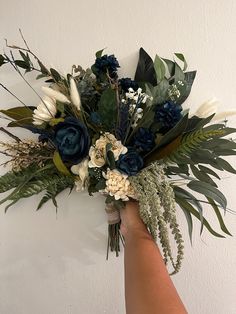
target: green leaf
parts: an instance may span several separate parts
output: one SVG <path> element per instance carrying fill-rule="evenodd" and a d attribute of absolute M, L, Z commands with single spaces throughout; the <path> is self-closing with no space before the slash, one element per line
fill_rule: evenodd
<path fill-rule="evenodd" d="M 176 82 L 180 81 L 184 81 L 185 77 L 184 73 L 177 63 L 175 63 L 175 68 L 174 81 Z"/>
<path fill-rule="evenodd" d="M 96 55 L 96 58 L 101 58 L 104 50 L 106 48 L 104 48 L 102 49 L 98 51 L 97 51 L 95 55 Z"/>
<path fill-rule="evenodd" d="M 217 187 L 217 185 L 208 174 L 203 171 L 199 170 L 196 166 L 192 165 L 190 165 L 190 167 L 194 176 L 200 181 L 202 181 L 208 183 L 213 186 L 216 187 Z"/>
<path fill-rule="evenodd" d="M 117 112 L 116 93 L 114 89 L 108 88 L 103 92 L 99 102 L 98 105 L 98 112 L 100 116 L 106 131 L 111 131 L 115 126 L 117 116 Z"/>
<path fill-rule="evenodd" d="M 156 56 L 154 62 L 154 67 L 156 74 L 157 79 L 158 81 L 162 81 L 165 76 L 165 72 L 166 72 L 164 63 L 161 58 L 157 55 Z"/>
<path fill-rule="evenodd" d="M 168 59 L 162 58 L 162 60 L 166 63 L 169 73 L 171 77 L 174 75 L 175 66 L 175 62 L 172 62 L 174 61 Z"/>
<path fill-rule="evenodd" d="M 201 223 L 200 235 L 202 233 L 203 227 L 204 226 L 203 221 L 204 220 L 203 213 L 203 209 L 201 203 L 189 192 L 184 189 L 177 186 L 174 186 L 174 190 L 175 196 L 176 196 L 181 199 L 184 199 L 190 203 L 197 208 L 199 215 L 199 219 Z"/>
<path fill-rule="evenodd" d="M 231 173 L 236 174 L 236 170 L 225 160 L 221 158 L 217 158 L 216 161 L 218 165 L 226 171 Z"/>
<path fill-rule="evenodd" d="M 190 181 L 187 185 L 190 189 L 212 199 L 218 203 L 221 207 L 225 209 L 227 206 L 227 201 L 224 195 L 216 188 L 209 184 L 208 183 L 195 180 L 196 181 Z"/>
<path fill-rule="evenodd" d="M 29 58 L 28 52 L 26 55 L 23 51 L 19 50 L 19 52 L 23 60 L 30 65 L 30 56 Z"/>
<path fill-rule="evenodd" d="M 0 177 L 0 193 L 6 192 L 7 191 L 11 189 L 16 187 L 26 180 L 26 178 L 30 177 L 32 175 L 33 167 L 28 167 L 27 169 L 23 169 L 20 171 L 16 172 L 10 171 Z"/>
<path fill-rule="evenodd" d="M 150 83 L 154 86 L 157 84 L 156 75 L 152 58 L 151 58 L 143 48 L 140 48 L 139 53 L 139 59 L 135 75 L 135 81 L 140 82 L 146 82 Z"/>
<path fill-rule="evenodd" d="M 39 60 L 37 60 L 41 71 L 43 75 L 44 74 L 46 76 L 50 75 L 49 74 L 49 72 L 42 62 Z"/>
<path fill-rule="evenodd" d="M 6 63 L 5 60 L 4 56 L 0 54 L 0 66 L 1 66 Z"/>
<path fill-rule="evenodd" d="M 215 177 L 220 180 L 220 178 L 217 173 L 216 173 L 211 169 L 205 166 L 201 165 L 199 165 L 199 169 L 204 172 L 210 174 L 208 175 L 213 175 Z"/>
<path fill-rule="evenodd" d="M 50 67 L 50 71 L 51 75 L 55 82 L 58 82 L 62 80 L 61 76 L 55 69 L 51 68 Z"/>
<path fill-rule="evenodd" d="M 71 173 L 70 172 L 63 162 L 60 155 L 58 151 L 55 151 L 53 158 L 54 165 L 55 165 L 59 172 L 63 173 L 64 175 L 71 176 Z"/>
<path fill-rule="evenodd" d="M 18 121 L 22 119 L 30 118 L 31 119 L 33 114 L 33 110 L 28 107 L 15 107 L 5 110 L 0 110 L 3 114 L 13 119 Z"/>
<path fill-rule="evenodd" d="M 175 56 L 184 63 L 183 70 L 184 72 L 187 68 L 187 63 L 185 58 L 183 54 L 181 53 L 175 53 Z"/>
<path fill-rule="evenodd" d="M 156 160 L 156 155 L 159 155 L 159 151 L 165 147 L 167 145 L 173 141 L 181 135 L 184 131 L 186 127 L 188 120 L 188 115 L 185 115 L 175 126 L 174 128 L 173 128 L 163 136 L 161 140 L 153 150 L 145 156 L 145 164 L 149 164 L 151 162 Z"/>
<path fill-rule="evenodd" d="M 178 102 L 180 105 L 187 99 L 190 94 L 193 83 L 196 75 L 196 71 L 192 71 L 190 72 L 186 72 L 185 71 L 184 76 L 184 93 L 183 90 L 180 98 Z"/>
<path fill-rule="evenodd" d="M 176 201 L 179 206 L 183 209 L 183 208 L 188 211 L 197 218 L 200 219 L 200 217 L 198 211 L 194 209 L 194 207 L 189 203 L 186 200 L 182 199 L 176 197 Z M 204 217 L 203 219 L 203 223 L 204 225 L 212 235 L 213 235 L 220 238 L 225 238 L 224 236 L 220 234 L 213 230 L 208 222 Z"/>
<path fill-rule="evenodd" d="M 225 224 L 219 209 L 218 207 L 213 200 L 207 197 L 207 199 L 210 205 L 211 205 L 215 212 L 220 225 L 222 231 L 228 235 L 232 236 L 232 235 L 227 228 Z"/>
<path fill-rule="evenodd" d="M 113 152 L 110 150 L 107 152 L 107 162 L 110 169 L 112 170 L 116 168 L 115 160 Z"/>
<path fill-rule="evenodd" d="M 103 180 L 98 180 L 100 181 L 96 184 L 95 189 L 96 187 L 96 191 L 104 190 L 106 187 L 106 182 L 104 178 Z"/>
<path fill-rule="evenodd" d="M 15 65 L 16 65 L 21 68 L 26 69 L 30 69 L 30 64 L 22 60 L 16 60 L 14 61 Z"/>

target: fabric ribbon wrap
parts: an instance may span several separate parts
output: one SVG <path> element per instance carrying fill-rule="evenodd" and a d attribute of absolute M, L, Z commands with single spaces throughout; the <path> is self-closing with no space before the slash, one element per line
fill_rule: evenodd
<path fill-rule="evenodd" d="M 106 204 L 105 210 L 107 214 L 107 220 L 109 225 L 113 225 L 119 223 L 120 221 L 120 212 L 117 208 L 116 209 L 112 203 L 108 203 L 110 204 Z"/>

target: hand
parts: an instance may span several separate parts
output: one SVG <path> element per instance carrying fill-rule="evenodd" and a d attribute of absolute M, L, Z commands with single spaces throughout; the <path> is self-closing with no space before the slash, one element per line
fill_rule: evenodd
<path fill-rule="evenodd" d="M 140 217 L 139 212 L 139 203 L 136 201 L 132 200 L 126 202 L 126 206 L 120 211 L 121 219 L 121 225 L 120 229 L 123 236 L 125 237 L 129 234 L 134 232 L 135 231 L 142 230 L 147 232 L 147 230 L 143 222 Z"/>

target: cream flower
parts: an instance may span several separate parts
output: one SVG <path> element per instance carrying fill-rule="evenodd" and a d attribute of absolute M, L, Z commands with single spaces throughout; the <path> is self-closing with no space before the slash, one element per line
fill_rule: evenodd
<path fill-rule="evenodd" d="M 71 167 L 71 172 L 76 175 L 78 176 L 78 180 L 75 181 L 76 187 L 76 191 L 80 192 L 78 191 L 84 190 L 89 173 L 88 172 L 88 159 L 85 159 L 78 164 Z"/>
<path fill-rule="evenodd" d="M 49 97 L 55 99 L 55 101 L 58 101 L 64 103 L 70 103 L 69 99 L 63 94 L 60 92 L 52 88 L 48 87 L 42 87 L 43 92 Z"/>
<path fill-rule="evenodd" d="M 45 96 L 34 111 L 33 116 L 33 124 L 36 125 L 40 125 L 44 123 L 42 122 L 47 122 L 54 118 L 57 112 L 56 104 L 56 100 L 47 96 Z"/>
<path fill-rule="evenodd" d="M 113 170 L 108 169 L 106 175 L 104 172 L 103 175 L 106 180 L 106 187 L 104 190 L 100 190 L 100 192 L 109 194 L 109 195 L 114 197 L 117 201 L 120 199 L 124 201 L 128 201 L 130 197 L 135 198 L 135 193 L 133 188 L 131 185 L 127 175 L 120 173 L 117 169 Z"/>
<path fill-rule="evenodd" d="M 113 134 L 106 132 L 96 141 L 94 146 L 90 147 L 89 154 L 90 158 L 89 165 L 90 168 L 95 167 L 102 167 L 106 162 L 106 146 L 109 142 L 112 145 L 111 150 L 113 152 L 115 160 L 119 160 L 118 159 L 121 154 L 125 154 L 127 152 L 127 148 L 126 147 L 122 145 L 121 141 L 118 141 Z"/>

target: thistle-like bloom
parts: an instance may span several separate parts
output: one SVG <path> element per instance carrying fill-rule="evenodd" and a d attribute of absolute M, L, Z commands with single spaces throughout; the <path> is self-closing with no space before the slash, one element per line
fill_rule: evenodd
<path fill-rule="evenodd" d="M 40 125 L 44 123 L 44 122 L 48 122 L 55 117 L 55 116 L 57 112 L 56 104 L 56 100 L 47 96 L 45 96 L 34 111 L 33 116 L 33 124 L 36 125 Z"/>
<path fill-rule="evenodd" d="M 156 122 L 161 124 L 160 132 L 164 134 L 165 133 L 167 132 L 176 125 L 181 118 L 182 117 L 181 110 L 182 112 L 182 107 L 176 104 L 169 101 L 167 102 L 166 102 L 161 105 L 157 105 L 155 109 L 155 120 Z"/>
<path fill-rule="evenodd" d="M 81 109 L 81 102 L 80 95 L 78 91 L 78 89 L 76 85 L 76 83 L 73 77 L 71 77 L 70 80 L 70 95 L 72 104 L 80 111 Z"/>
<path fill-rule="evenodd" d="M 55 99 L 55 101 L 58 101 L 64 103 L 70 103 L 70 101 L 65 95 L 58 91 L 53 89 L 54 88 L 46 87 L 42 87 L 43 92 L 49 97 Z"/>
<path fill-rule="evenodd" d="M 107 169 L 107 173 L 103 173 L 103 175 L 106 180 L 106 187 L 105 189 L 100 191 L 100 192 L 109 194 L 109 195 L 114 197 L 117 201 L 118 200 L 120 199 L 124 201 L 128 201 L 130 197 L 135 198 L 135 193 L 133 188 L 131 185 L 127 175 L 123 174 L 120 173 L 117 169 L 113 170 Z"/>

